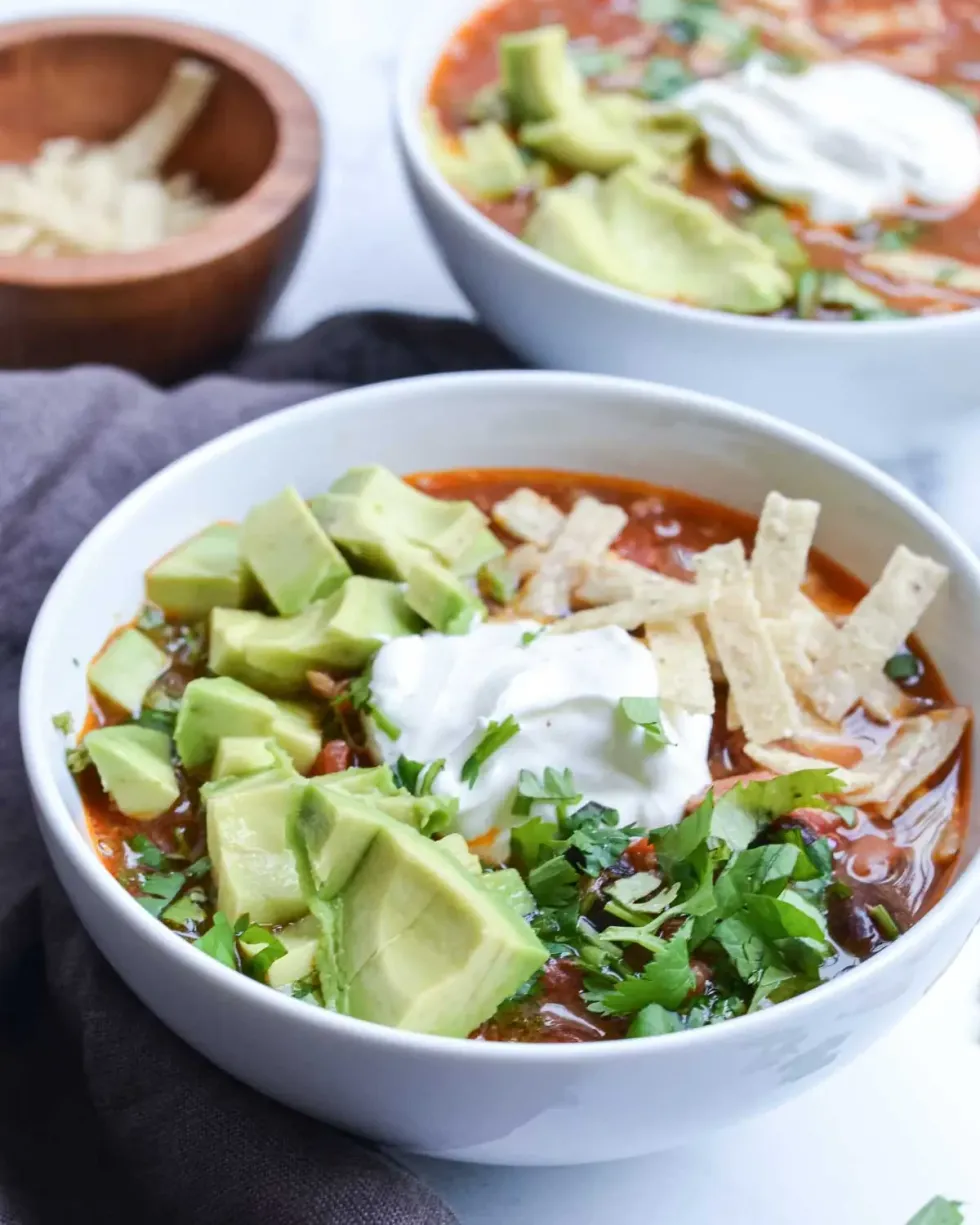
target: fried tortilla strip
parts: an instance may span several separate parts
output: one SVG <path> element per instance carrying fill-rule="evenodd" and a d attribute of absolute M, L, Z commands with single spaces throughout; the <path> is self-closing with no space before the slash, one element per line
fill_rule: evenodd
<path fill-rule="evenodd" d="M 551 629 L 551 633 L 567 633 L 616 625 L 630 632 L 649 622 L 663 624 L 689 619 L 703 608 L 704 601 L 703 594 L 692 584 L 678 584 L 679 590 L 668 589 L 658 595 L 651 595 L 599 606 L 581 611 L 564 618 Z"/>
<path fill-rule="evenodd" d="M 905 720 L 896 734 L 888 743 L 880 757 L 867 764 L 875 770 L 873 786 L 860 797 L 862 803 L 879 804 L 881 815 L 888 820 L 894 819 L 909 796 L 932 777 L 949 759 L 956 749 L 969 722 L 970 712 L 963 707 L 947 710 L 939 710 Z"/>
<path fill-rule="evenodd" d="M 756 764 L 777 774 L 787 774 L 806 769 L 828 769 L 833 771 L 843 784 L 842 796 L 865 790 L 874 781 L 874 776 L 868 772 L 845 768 L 833 761 L 810 756 L 774 745 L 764 745 L 748 742 L 743 752 Z"/>
<path fill-rule="evenodd" d="M 628 521 L 628 514 L 620 507 L 604 503 L 585 495 L 575 505 L 542 557 L 539 569 L 529 578 L 521 602 L 521 611 L 527 615 L 558 617 L 567 612 L 573 588 L 577 585 L 584 567 L 595 562 L 609 549 Z"/>
<path fill-rule="evenodd" d="M 696 558 L 699 582 L 705 586 L 709 597 L 707 621 L 723 670 L 735 698 L 738 712 L 748 740 L 764 744 L 793 735 L 799 721 L 799 710 L 763 621 L 741 541 L 713 546 Z"/>
<path fill-rule="evenodd" d="M 795 592 L 790 605 L 789 617 L 798 627 L 801 637 L 801 647 L 811 659 L 816 659 L 828 649 L 834 638 L 836 626 L 827 614 L 802 592 Z"/>
<path fill-rule="evenodd" d="M 820 509 L 819 503 L 802 499 L 789 499 L 774 490 L 765 499 L 755 538 L 750 565 L 756 595 L 763 617 L 781 618 L 786 616 L 806 576 L 807 561 Z"/>
<path fill-rule="evenodd" d="M 687 619 L 669 623 L 646 623 L 644 631 L 645 639 L 657 665 L 661 698 L 696 713 L 713 714 L 715 705 L 714 691 L 709 663 L 702 640 L 692 619 Z"/>
<path fill-rule="evenodd" d="M 838 722 L 867 693 L 873 689 L 887 661 L 906 640 L 948 574 L 947 568 L 931 559 L 917 555 L 901 545 L 896 548 L 878 580 L 835 634 L 827 648 L 818 658 L 804 691 L 819 714 L 833 722 Z"/>
<path fill-rule="evenodd" d="M 702 640 L 711 670 L 712 679 L 715 684 L 724 683 L 725 678 L 713 639 L 705 615 L 699 615 L 694 618 L 695 625 Z M 707 607 L 707 589 L 698 584 L 699 589 L 703 592 L 706 611 Z"/>
<path fill-rule="evenodd" d="M 788 682 L 796 690 L 802 689 L 813 669 L 812 659 L 805 649 L 806 636 L 799 623 L 790 618 L 782 619 L 763 618 L 764 624 Z"/>
<path fill-rule="evenodd" d="M 575 591 L 576 598 L 583 603 L 594 605 L 610 604 L 657 595 L 667 592 L 693 592 L 697 590 L 695 584 L 679 580 L 646 568 L 637 563 L 610 553 L 585 569 L 582 580 Z M 701 612 L 707 607 L 706 593 L 700 592 Z"/>
<path fill-rule="evenodd" d="M 733 691 L 730 688 L 727 696 L 726 713 L 726 726 L 728 731 L 736 731 L 741 729 L 742 725 L 741 718 L 739 714 Z"/>
<path fill-rule="evenodd" d="M 561 529 L 565 521 L 565 516 L 549 499 L 528 488 L 521 488 L 493 506 L 491 516 L 494 522 L 505 531 L 516 538 L 544 548 L 550 545 Z"/>
<path fill-rule="evenodd" d="M 888 724 L 907 717 L 912 709 L 912 701 L 903 690 L 882 672 L 874 680 L 866 692 L 862 695 L 861 704 L 866 714 L 873 720 L 882 724 Z"/>

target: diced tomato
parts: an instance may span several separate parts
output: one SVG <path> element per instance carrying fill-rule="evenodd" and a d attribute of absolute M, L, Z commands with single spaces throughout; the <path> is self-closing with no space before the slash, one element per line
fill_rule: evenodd
<path fill-rule="evenodd" d="M 632 842 L 627 848 L 625 855 L 627 859 L 636 872 L 652 871 L 656 869 L 657 863 L 656 850 L 647 838 L 643 837 Z"/>
<path fill-rule="evenodd" d="M 843 818 L 833 810 L 824 810 L 815 808 L 803 807 L 795 810 L 789 814 L 789 819 L 797 821 L 807 826 L 818 837 L 824 837 L 833 836 L 843 824 Z"/>
<path fill-rule="evenodd" d="M 338 773 L 347 769 L 351 763 L 351 749 L 344 740 L 332 740 L 325 742 L 314 762 L 310 772 L 312 776 L 317 776 Z"/>

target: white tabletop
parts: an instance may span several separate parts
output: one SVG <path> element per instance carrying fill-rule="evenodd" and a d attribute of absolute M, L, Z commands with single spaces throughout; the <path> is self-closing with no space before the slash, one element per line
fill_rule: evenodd
<path fill-rule="evenodd" d="M 980 931 L 948 974 L 894 1032 L 837 1076 L 770 1115 L 708 1138 L 695 1148 L 621 1164 L 554 1170 L 481 1168 L 410 1158 L 405 1160 L 450 1201 L 466 1225 L 590 1225 L 601 1220 L 680 1225 L 903 1225 L 921 1204 L 937 1193 L 974 1203 L 968 1220 L 980 1225 Z M 433 312 L 470 313 L 427 241 L 396 161 L 388 113 L 392 71 L 398 45 L 421 0 L 207 0 L 174 0 L 156 4 L 127 0 L 0 0 L 0 19 L 73 11 L 137 11 L 208 22 L 256 42 L 297 72 L 326 114 L 328 152 L 322 205 L 306 253 L 271 322 L 274 333 L 290 334 L 335 311 L 361 307 L 389 307 Z M 907 457 L 896 473 L 934 501 L 971 536 L 980 540 L 980 499 L 976 499 L 974 455 L 980 455 L 980 432 L 967 429 L 961 438 Z"/>

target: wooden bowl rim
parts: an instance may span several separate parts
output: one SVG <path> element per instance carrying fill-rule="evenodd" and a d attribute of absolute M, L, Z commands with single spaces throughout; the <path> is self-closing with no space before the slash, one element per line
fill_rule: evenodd
<path fill-rule="evenodd" d="M 29 19 L 0 26 L 0 53 L 21 45 L 57 38 L 90 35 L 132 35 L 174 45 L 234 69 L 257 89 L 274 115 L 277 138 L 272 160 L 257 181 L 241 196 L 226 205 L 202 228 L 139 252 L 43 257 L 27 255 L 0 255 L 0 285 L 61 288 L 104 287 L 165 277 L 212 263 L 246 247 L 276 227 L 315 190 L 319 177 L 322 139 L 320 114 L 308 92 L 284 66 L 248 43 L 206 27 L 163 19 L 101 15 L 97 16 Z"/>

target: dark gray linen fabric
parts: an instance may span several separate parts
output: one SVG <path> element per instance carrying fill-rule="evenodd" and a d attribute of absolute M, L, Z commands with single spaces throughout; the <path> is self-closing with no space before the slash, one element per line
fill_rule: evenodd
<path fill-rule="evenodd" d="M 0 1225 L 173 1224 L 190 1225 L 451 1225 L 454 1214 L 417 1180 L 367 1147 L 266 1100 L 211 1066 L 161 1025 L 125 987 L 87 939 L 50 871 L 33 822 L 20 755 L 16 713 L 20 663 L 33 618 L 57 571 L 86 532 L 130 490 L 179 455 L 228 429 L 337 387 L 440 371 L 511 367 L 516 360 L 485 333 L 464 322 L 375 313 L 334 317 L 296 341 L 259 348 L 243 356 L 228 375 L 209 376 L 166 392 L 117 370 L 88 366 L 63 373 L 0 374 Z"/>

